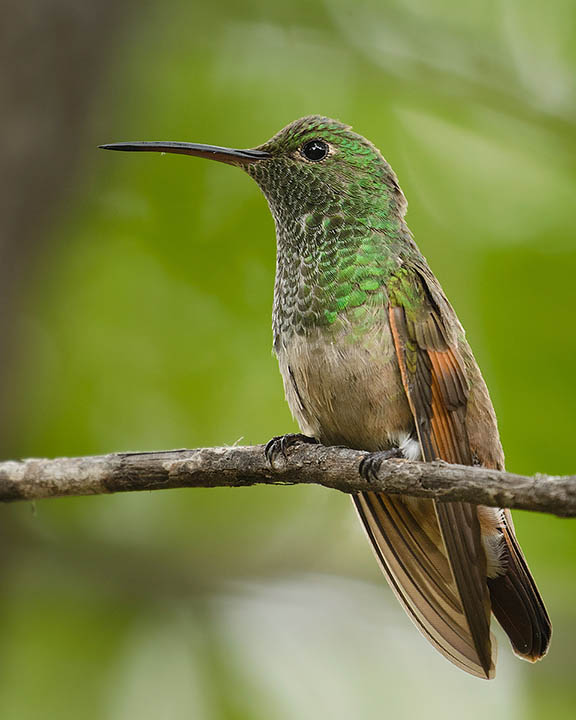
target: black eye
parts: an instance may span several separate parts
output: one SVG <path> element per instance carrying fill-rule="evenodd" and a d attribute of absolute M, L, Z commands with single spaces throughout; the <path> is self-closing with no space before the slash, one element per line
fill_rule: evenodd
<path fill-rule="evenodd" d="M 312 140 L 305 143 L 301 148 L 301 152 L 304 157 L 311 161 L 317 162 L 323 160 L 328 155 L 329 147 L 327 143 L 321 140 Z"/>

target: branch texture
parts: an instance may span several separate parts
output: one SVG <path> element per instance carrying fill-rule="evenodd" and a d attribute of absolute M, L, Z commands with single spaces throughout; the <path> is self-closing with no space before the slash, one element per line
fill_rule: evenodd
<path fill-rule="evenodd" d="M 374 481 L 365 481 L 358 472 L 359 463 L 367 453 L 348 449 L 301 444 L 289 449 L 287 459 L 280 457 L 272 468 L 266 460 L 263 446 L 207 448 L 153 452 L 133 452 L 75 458 L 35 459 L 0 462 L 0 501 L 29 500 L 54 497 L 190 487 L 243 487 L 258 484 L 276 485 L 315 484 L 349 493 L 369 490 L 449 501 L 465 501 L 475 504 L 523 509 L 570 517 L 576 516 L 576 476 L 550 476 L 538 474 L 530 477 L 483 468 L 447 464 L 442 462 L 430 463 L 395 460 L 384 461 Z"/>

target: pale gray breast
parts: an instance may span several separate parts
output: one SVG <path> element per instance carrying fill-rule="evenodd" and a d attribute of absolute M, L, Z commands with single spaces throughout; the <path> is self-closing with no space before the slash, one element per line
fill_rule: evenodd
<path fill-rule="evenodd" d="M 317 438 L 324 443 L 374 451 L 395 446 L 413 431 L 414 424 L 403 387 L 388 322 L 382 312 L 369 330 L 359 334 L 357 327 L 341 327 L 338 332 L 319 328 L 310 329 L 305 335 L 294 334 L 278 343 L 277 353 L 288 403 L 302 431 Z"/>

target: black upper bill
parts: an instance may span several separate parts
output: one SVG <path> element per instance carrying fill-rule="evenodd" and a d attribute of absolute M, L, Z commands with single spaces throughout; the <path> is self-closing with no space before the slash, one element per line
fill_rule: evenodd
<path fill-rule="evenodd" d="M 144 141 L 142 142 L 131 142 L 107 144 L 98 146 L 102 149 L 121 151 L 159 152 L 181 154 L 211 159 L 225 163 L 242 165 L 268 158 L 270 154 L 264 151 L 249 149 L 236 149 L 209 145 L 181 142 L 170 142 Z"/>

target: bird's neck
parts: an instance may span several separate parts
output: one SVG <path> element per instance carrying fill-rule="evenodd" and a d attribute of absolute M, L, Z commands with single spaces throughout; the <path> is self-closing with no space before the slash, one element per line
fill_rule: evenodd
<path fill-rule="evenodd" d="M 310 210 L 301 214 L 284 212 L 273 207 L 277 233 L 277 262 L 273 313 L 274 343 L 277 350 L 294 336 L 321 331 L 332 337 L 351 332 L 357 336 L 368 330 L 380 310 L 385 308 L 387 300 L 386 285 L 390 275 L 398 266 L 410 235 L 402 217 L 388 212 L 388 207 L 373 205 L 360 208 L 352 215 L 336 207 L 331 212 Z"/>

